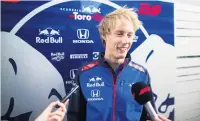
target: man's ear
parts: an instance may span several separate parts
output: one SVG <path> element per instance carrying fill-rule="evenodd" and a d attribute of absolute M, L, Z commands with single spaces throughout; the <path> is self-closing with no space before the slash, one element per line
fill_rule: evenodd
<path fill-rule="evenodd" d="M 102 38 L 102 42 L 105 47 L 106 41 L 106 40 L 105 36 L 100 37 Z"/>
<path fill-rule="evenodd" d="M 104 36 L 100 37 L 102 38 L 102 40 L 106 41 L 106 37 Z"/>
<path fill-rule="evenodd" d="M 103 45 L 107 44 L 106 43 L 104 39 L 102 41 Z"/>

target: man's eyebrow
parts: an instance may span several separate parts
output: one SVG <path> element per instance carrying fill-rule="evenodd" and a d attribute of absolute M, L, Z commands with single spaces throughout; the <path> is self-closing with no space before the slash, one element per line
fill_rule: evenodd
<path fill-rule="evenodd" d="M 133 32 L 128 32 L 128 34 L 133 34 Z"/>
<path fill-rule="evenodd" d="M 117 30 L 113 33 L 117 34 L 120 33 L 125 33 L 133 35 L 135 33 L 133 32 L 126 32 L 122 30 Z"/>
<path fill-rule="evenodd" d="M 125 32 L 122 30 L 116 30 L 115 33 L 121 32 Z"/>

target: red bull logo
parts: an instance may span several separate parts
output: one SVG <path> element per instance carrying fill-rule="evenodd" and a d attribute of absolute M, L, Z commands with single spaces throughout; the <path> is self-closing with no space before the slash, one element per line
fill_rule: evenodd
<path fill-rule="evenodd" d="M 60 61 L 65 58 L 65 53 L 63 51 L 62 53 L 60 52 L 53 53 L 52 51 L 51 56 L 51 60 Z"/>
<path fill-rule="evenodd" d="M 95 82 L 102 81 L 102 77 L 91 77 L 93 78 L 89 78 L 89 82 Z"/>
<path fill-rule="evenodd" d="M 89 87 L 103 87 L 104 85 L 104 83 L 102 77 L 94 76 L 96 77 L 89 78 L 89 84 L 88 82 L 86 86 Z"/>
<path fill-rule="evenodd" d="M 60 35 L 59 30 L 57 31 L 52 29 L 50 33 L 50 35 Z"/>
<path fill-rule="evenodd" d="M 39 28 L 39 35 L 53 36 L 54 35 L 60 35 L 60 34 L 59 30 L 55 30 L 49 27 L 43 30 L 40 30 Z"/>
<path fill-rule="evenodd" d="M 63 43 L 62 37 L 60 37 L 57 39 L 56 39 L 53 37 L 48 37 L 45 39 L 41 39 L 40 37 L 36 37 L 36 43 Z"/>
<path fill-rule="evenodd" d="M 39 28 L 39 35 L 49 35 L 49 33 L 46 29 L 41 31 Z"/>
<path fill-rule="evenodd" d="M 40 30 L 39 28 L 39 33 L 37 34 L 41 37 L 36 37 L 36 43 L 63 43 L 63 41 L 62 37 L 60 37 L 60 31 L 58 30 L 53 29 L 50 27 L 47 28 L 43 30 Z M 48 36 L 46 38 L 42 38 L 41 36 Z M 59 36 L 59 37 L 55 37 L 58 36 Z"/>
<path fill-rule="evenodd" d="M 101 13 L 100 10 L 100 8 L 97 8 L 91 5 L 87 7 L 82 6 L 84 7 L 82 7 L 82 12 L 87 13 L 93 14 L 94 13 Z"/>

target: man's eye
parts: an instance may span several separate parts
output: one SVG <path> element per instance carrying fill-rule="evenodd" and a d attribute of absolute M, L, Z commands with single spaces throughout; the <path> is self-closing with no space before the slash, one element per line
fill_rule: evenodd
<path fill-rule="evenodd" d="M 132 35 L 128 35 L 129 38 L 132 38 Z"/>
<path fill-rule="evenodd" d="M 117 33 L 118 36 L 124 35 L 121 33 Z"/>

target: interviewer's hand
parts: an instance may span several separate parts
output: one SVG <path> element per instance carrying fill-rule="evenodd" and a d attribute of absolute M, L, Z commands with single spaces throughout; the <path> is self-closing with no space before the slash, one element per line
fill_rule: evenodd
<path fill-rule="evenodd" d="M 172 121 L 163 116 L 159 114 L 158 113 L 158 118 L 160 118 L 155 121 Z"/>
<path fill-rule="evenodd" d="M 69 100 L 68 99 L 65 103 L 61 103 L 60 101 L 53 102 L 49 104 L 47 108 L 37 117 L 35 121 L 62 121 L 64 118 L 66 111 L 66 103 L 67 105 Z M 57 109 L 53 112 L 52 111 L 53 107 L 54 109 L 56 105 L 58 105 L 61 107 Z"/>

